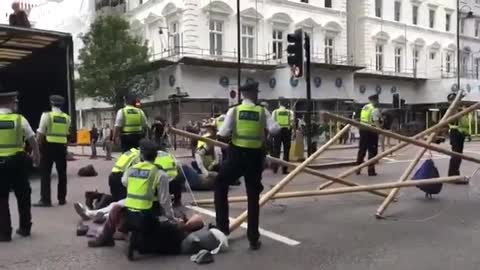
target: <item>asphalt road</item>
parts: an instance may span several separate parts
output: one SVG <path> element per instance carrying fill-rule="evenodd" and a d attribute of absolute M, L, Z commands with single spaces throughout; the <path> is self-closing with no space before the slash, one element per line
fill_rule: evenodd
<path fill-rule="evenodd" d="M 80 159 L 69 163 L 69 184 L 68 205 L 61 207 L 57 206 L 47 209 L 33 208 L 34 224 L 32 238 L 20 238 L 15 235 L 13 243 L 0 243 L 0 269 L 33 269 L 37 270 L 92 269 L 118 270 L 135 268 L 142 269 L 227 269 L 235 270 L 254 269 L 338 269 L 342 270 L 379 269 L 399 270 L 410 269 L 447 269 L 478 270 L 480 259 L 477 255 L 480 245 L 479 227 L 480 175 L 474 176 L 469 186 L 445 185 L 441 194 L 432 200 L 425 199 L 424 194 L 416 188 L 404 189 L 400 192 L 399 200 L 388 208 L 384 220 L 375 220 L 374 215 L 381 201 L 378 197 L 363 193 L 285 200 L 269 203 L 262 209 L 261 227 L 274 235 L 273 239 L 264 235 L 262 249 L 256 252 L 249 251 L 244 229 L 240 229 L 232 235 L 230 251 L 216 256 L 214 264 L 199 266 L 191 262 L 187 256 L 145 257 L 135 262 L 128 262 L 124 255 L 124 243 L 120 242 L 113 248 L 87 249 L 87 238 L 75 236 L 75 227 L 79 219 L 73 211 L 73 201 L 83 201 L 83 191 L 94 189 L 107 192 L 107 177 L 113 163 L 101 160 Z M 384 161 L 378 167 L 379 176 L 372 178 L 364 175 L 352 177 L 356 181 L 366 184 L 397 180 L 419 149 L 413 147 Z M 302 174 L 285 190 L 301 190 L 312 189 L 325 180 Z M 79 167 L 93 163 L 100 175 L 95 178 L 80 178 L 75 175 Z M 347 159 L 355 156 L 355 150 L 341 150 L 324 154 L 329 159 Z M 448 167 L 448 158 L 434 153 L 433 157 L 442 175 L 446 174 Z M 266 171 L 264 175 L 264 185 L 267 190 L 283 176 Z M 480 143 L 469 143 L 465 153 L 478 156 L 480 152 Z M 465 175 L 472 174 L 478 166 L 469 162 L 463 162 L 462 171 Z M 39 199 L 39 180 L 32 180 L 32 201 Z M 231 217 L 237 215 L 245 208 L 244 204 L 231 205 Z M 15 201 L 12 195 L 11 205 L 15 228 L 17 223 Z M 195 198 L 211 198 L 211 192 L 195 193 Z M 234 187 L 231 193 L 237 195 L 245 193 L 243 187 Z M 323 171 L 333 175 L 339 174 L 343 169 L 338 168 Z M 285 237 L 300 244 L 290 245 L 280 237 Z M 193 201 L 192 195 L 184 194 L 185 202 Z M 56 189 L 53 185 L 52 199 L 56 197 Z"/>

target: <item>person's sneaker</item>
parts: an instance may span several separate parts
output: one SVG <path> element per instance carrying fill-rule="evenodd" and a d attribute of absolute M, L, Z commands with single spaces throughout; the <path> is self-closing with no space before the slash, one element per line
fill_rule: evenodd
<path fill-rule="evenodd" d="M 357 170 L 356 173 L 356 175 L 360 175 L 361 174 L 361 170 Z"/>
<path fill-rule="evenodd" d="M 45 202 L 40 200 L 39 202 L 32 204 L 32 206 L 37 207 L 52 207 L 52 206 L 51 202 Z"/>
<path fill-rule="evenodd" d="M 250 250 L 254 250 L 252 251 L 258 250 L 260 249 L 262 244 L 260 240 L 256 240 L 258 241 L 250 242 L 249 244 Z"/>
<path fill-rule="evenodd" d="M 377 174 L 374 170 L 373 172 L 368 172 L 368 176 L 377 176 Z"/>
<path fill-rule="evenodd" d="M 107 219 L 104 213 L 102 212 L 97 212 L 93 218 L 93 222 L 97 224 L 103 224 L 106 220 Z"/>
<path fill-rule="evenodd" d="M 78 202 L 74 204 L 74 208 L 76 212 L 82 219 L 83 220 L 88 221 L 86 220 L 90 220 L 90 218 L 86 213 L 87 209 L 80 203 L 79 204 Z"/>
<path fill-rule="evenodd" d="M 19 228 L 16 230 L 16 234 L 17 234 L 23 237 L 27 237 L 31 235 L 31 232 L 29 228 Z"/>
<path fill-rule="evenodd" d="M 59 205 L 62 206 L 66 204 L 66 200 L 59 200 Z"/>

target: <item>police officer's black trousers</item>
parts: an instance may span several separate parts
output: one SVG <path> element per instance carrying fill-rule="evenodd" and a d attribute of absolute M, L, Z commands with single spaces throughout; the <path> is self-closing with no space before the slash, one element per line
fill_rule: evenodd
<path fill-rule="evenodd" d="M 0 156 L 0 236 L 7 236 L 11 235 L 11 220 L 9 208 L 9 193 L 12 189 L 17 200 L 19 216 L 19 227 L 23 229 L 30 230 L 31 224 L 31 190 L 29 180 L 29 168 L 28 159 L 25 153 L 20 153 L 14 156 L 4 158 Z"/>
<path fill-rule="evenodd" d="M 41 165 L 40 163 L 41 171 L 41 201 L 45 203 L 51 203 L 51 175 L 54 162 L 56 167 L 58 178 L 58 186 L 57 197 L 58 201 L 65 201 L 67 193 L 67 163 L 66 159 L 67 151 L 67 147 L 65 144 L 47 143 L 41 146 Z"/>
<path fill-rule="evenodd" d="M 133 148 L 139 148 L 139 143 L 141 139 L 145 137 L 143 133 L 139 134 L 122 134 L 120 140 L 121 138 L 121 144 L 122 152 L 126 152 Z"/>
<path fill-rule="evenodd" d="M 248 202 L 248 224 L 247 235 L 250 242 L 256 242 L 259 238 L 259 195 L 263 190 L 263 186 L 261 182 L 265 154 L 263 149 L 253 149 L 241 148 L 231 145 L 228 149 L 227 159 L 221 167 L 218 175 L 215 181 L 215 192 L 214 196 L 215 204 L 217 227 L 228 236 L 229 232 L 229 216 L 228 193 L 230 183 L 244 175 Z"/>
<path fill-rule="evenodd" d="M 109 177 L 109 182 L 110 192 L 112 196 L 112 200 L 114 201 L 118 201 L 126 198 L 127 192 L 126 188 L 122 183 L 122 179 L 123 173 L 121 172 L 112 172 Z"/>
<path fill-rule="evenodd" d="M 182 192 L 183 191 L 185 182 L 185 178 L 182 173 L 179 173 L 176 177 L 169 182 L 169 191 L 172 196 L 173 194 L 173 203 L 176 204 L 181 204 Z"/>
<path fill-rule="evenodd" d="M 464 143 L 465 139 L 465 135 L 456 129 L 451 129 L 450 132 L 450 142 L 452 151 L 460 153 L 463 153 Z M 457 157 L 451 157 L 450 160 L 449 165 L 448 176 L 451 176 L 460 175 L 460 167 L 462 160 L 461 158 Z"/>
<path fill-rule="evenodd" d="M 376 156 L 378 152 L 378 138 L 379 140 L 378 134 L 367 130 L 360 130 L 360 134 L 359 147 L 357 158 L 357 164 L 360 164 L 364 162 L 364 158 L 368 150 L 368 159 L 370 159 Z M 374 173 L 375 173 L 375 168 L 374 164 L 368 166 L 368 170 L 369 174 Z"/>
<path fill-rule="evenodd" d="M 283 144 L 283 160 L 285 161 L 289 161 L 289 155 L 290 151 L 291 143 L 292 130 L 288 128 L 282 128 L 279 133 L 273 137 L 273 149 L 272 156 L 275 157 L 279 158 L 282 146 Z M 276 171 L 278 165 L 274 164 L 273 167 L 274 171 Z M 283 169 L 284 172 L 287 172 L 288 167 L 284 166 Z"/>

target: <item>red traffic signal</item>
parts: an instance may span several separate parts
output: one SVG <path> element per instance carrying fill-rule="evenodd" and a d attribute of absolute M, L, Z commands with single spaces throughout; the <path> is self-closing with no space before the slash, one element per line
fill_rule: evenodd
<path fill-rule="evenodd" d="M 287 39 L 288 43 L 287 50 L 288 57 L 287 58 L 288 64 L 292 67 L 292 71 L 293 75 L 297 78 L 302 77 L 303 73 L 303 32 L 300 28 L 293 33 L 287 35 Z"/>

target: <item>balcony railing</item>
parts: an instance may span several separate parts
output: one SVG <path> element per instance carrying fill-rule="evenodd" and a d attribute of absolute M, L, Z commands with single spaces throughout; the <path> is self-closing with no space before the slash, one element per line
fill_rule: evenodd
<path fill-rule="evenodd" d="M 210 49 L 197 48 L 193 47 L 179 46 L 169 49 L 167 49 L 159 53 L 155 53 L 151 55 L 151 61 L 162 60 L 166 60 L 177 61 L 184 57 L 189 57 L 213 61 L 237 63 L 237 53 L 235 50 L 231 51 L 220 51 L 216 50 L 212 53 Z M 272 65 L 279 64 L 279 60 L 274 58 L 275 54 L 271 53 L 269 54 L 256 54 L 252 57 L 242 57 L 242 63 L 261 65 Z"/>
<path fill-rule="evenodd" d="M 395 67 L 384 66 L 379 70 L 378 70 L 376 65 L 374 64 L 368 64 L 367 66 L 366 64 L 364 69 L 359 72 L 364 73 L 375 74 L 379 75 L 388 76 L 402 77 L 411 78 L 427 79 L 427 72 L 419 69 L 407 68 L 401 68 L 400 71 L 396 70 Z"/>
<path fill-rule="evenodd" d="M 353 60 L 353 58 L 346 55 L 333 54 L 332 56 L 328 55 L 324 53 L 313 53 L 312 56 L 311 62 L 314 63 L 328 64 L 337 65 L 354 65 Z"/>
<path fill-rule="evenodd" d="M 460 78 L 467 79 L 480 79 L 480 68 L 479 70 L 475 69 L 468 69 L 466 70 L 461 70 L 460 74 Z M 443 78 L 456 78 L 457 76 L 457 69 L 451 68 L 448 70 L 444 67 L 442 67 L 441 72 L 442 79 Z"/>
<path fill-rule="evenodd" d="M 159 53 L 155 53 L 151 55 L 151 61 L 164 60 L 177 61 L 184 57 L 189 57 L 213 61 L 237 63 L 237 50 L 229 51 L 222 51 L 191 47 L 179 46 L 178 47 L 167 49 Z M 287 65 L 286 51 L 283 58 L 276 58 L 274 53 L 260 54 L 256 54 L 252 57 L 246 57 L 242 56 L 241 63 L 261 65 Z M 333 57 L 326 59 L 324 54 L 314 54 L 312 57 L 312 63 L 317 63 L 337 65 L 352 65 L 353 61 L 348 57 L 344 55 L 333 55 Z"/>
<path fill-rule="evenodd" d="M 110 8 L 110 9 L 114 9 L 115 11 L 125 13 L 126 11 L 126 0 L 96 0 L 95 3 L 95 10 L 98 11 L 99 11 Z"/>

